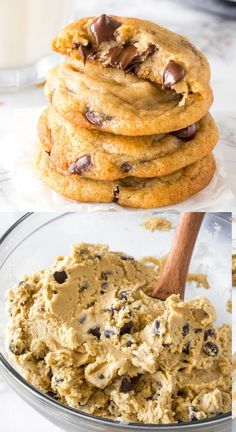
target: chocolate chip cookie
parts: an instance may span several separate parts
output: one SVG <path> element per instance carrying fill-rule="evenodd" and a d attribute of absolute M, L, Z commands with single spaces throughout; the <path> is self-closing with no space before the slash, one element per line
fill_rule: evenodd
<path fill-rule="evenodd" d="M 97 180 L 116 180 L 130 176 L 141 177 L 156 177 L 169 174 L 195 162 L 210 153 L 218 139 L 218 133 L 213 118 L 208 114 L 196 124 L 191 125 L 184 129 L 172 133 L 137 137 L 120 136 L 109 133 L 77 127 L 65 120 L 51 106 L 44 111 L 39 120 L 38 127 L 39 136 L 45 150 L 50 154 L 50 158 L 53 164 L 57 169 L 66 174 L 72 174 Z"/>
<path fill-rule="evenodd" d="M 111 132 L 117 134 L 133 136 L 142 135 L 149 135 L 174 131 L 183 128 L 201 119 L 207 112 L 212 102 L 212 93 L 208 84 L 204 89 L 204 93 L 200 92 L 201 85 L 197 83 L 192 84 L 192 87 L 199 90 L 194 92 L 193 89 L 187 93 L 187 84 L 183 84 L 185 93 L 178 93 L 176 88 L 166 89 L 147 78 L 140 78 L 137 74 L 127 73 L 119 69 L 104 66 L 99 63 L 87 62 L 76 60 L 70 60 L 61 64 L 49 73 L 45 89 L 46 96 L 60 114 L 74 124 L 85 128 Z M 180 83 L 175 86 L 182 87 Z"/>
<path fill-rule="evenodd" d="M 185 38 L 159 26 L 151 22 L 133 18 L 110 16 L 104 14 L 99 17 L 81 19 L 71 24 L 61 31 L 52 44 L 54 50 L 77 61 L 70 62 L 54 71 L 54 86 L 47 85 L 47 92 L 50 98 L 54 90 L 53 102 L 56 108 L 64 109 L 64 114 L 70 114 L 70 119 L 88 128 L 95 128 L 119 134 L 130 135 L 140 135 L 161 133 L 179 129 L 197 121 L 206 114 L 212 101 L 212 96 L 209 84 L 210 72 L 208 63 L 204 55 Z"/>
<path fill-rule="evenodd" d="M 171 174 L 157 178 L 148 179 L 133 177 L 128 177 L 122 180 L 112 181 L 101 181 L 84 178 L 76 174 L 64 174 L 58 171 L 51 161 L 47 152 L 40 145 L 36 166 L 39 176 L 44 183 L 57 192 L 66 197 L 76 201 L 89 202 L 115 202 L 121 205 L 139 208 L 154 208 L 177 203 L 184 200 L 204 188 L 209 183 L 213 176 L 215 171 L 215 162 L 214 157 L 210 154 L 201 160 L 194 163 Z"/>

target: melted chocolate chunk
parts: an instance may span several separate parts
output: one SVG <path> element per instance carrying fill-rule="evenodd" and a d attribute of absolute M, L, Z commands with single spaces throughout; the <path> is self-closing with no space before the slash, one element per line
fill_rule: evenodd
<path fill-rule="evenodd" d="M 118 46 L 111 48 L 110 49 L 108 53 L 109 63 L 109 65 L 120 69 L 124 71 L 129 71 L 138 63 L 136 62 L 140 63 L 140 57 L 136 55 L 138 54 L 138 49 L 132 44 L 127 44 L 122 47 L 118 47 Z"/>
<path fill-rule="evenodd" d="M 93 326 L 95 327 L 91 327 L 88 331 L 88 333 L 96 337 L 98 338 L 96 339 L 100 339 L 101 334 L 100 327 L 101 326 Z"/>
<path fill-rule="evenodd" d="M 213 337 L 215 336 L 215 332 L 214 329 L 207 329 L 206 331 L 205 329 L 204 336 L 204 337 L 205 342 L 208 338 L 209 337 Z"/>
<path fill-rule="evenodd" d="M 104 336 L 107 338 L 109 338 L 115 334 L 115 332 L 114 331 L 110 329 L 106 329 L 105 331 L 104 329 Z"/>
<path fill-rule="evenodd" d="M 171 86 L 177 83 L 183 79 L 185 75 L 185 71 L 182 66 L 171 60 L 167 65 L 164 70 L 163 77 L 163 86 L 166 90 L 167 89 L 171 88 Z"/>
<path fill-rule="evenodd" d="M 123 376 L 120 381 L 119 390 L 119 392 L 123 393 L 127 393 L 133 390 L 134 386 L 134 385 L 130 379 L 128 377 L 124 376 Z"/>
<path fill-rule="evenodd" d="M 171 132 L 171 135 L 173 135 L 180 139 L 187 141 L 193 139 L 196 134 L 197 130 L 197 125 L 195 124 L 191 124 L 193 125 L 188 126 L 185 128 L 181 129 L 177 131 Z"/>
<path fill-rule="evenodd" d="M 161 334 L 159 333 L 160 327 L 160 323 L 157 319 L 154 323 L 154 334 L 159 336 Z"/>
<path fill-rule="evenodd" d="M 131 321 L 126 323 L 121 327 L 120 332 L 120 336 L 124 335 L 125 334 L 129 334 L 131 332 L 133 325 L 133 324 Z"/>
<path fill-rule="evenodd" d="M 130 163 L 126 162 L 121 165 L 121 169 L 122 173 L 127 173 L 131 171 L 132 167 L 132 165 Z"/>
<path fill-rule="evenodd" d="M 209 356 L 212 356 L 213 357 L 217 355 L 219 351 L 218 347 L 215 343 L 211 342 L 208 342 L 204 345 L 203 349 L 205 353 Z"/>
<path fill-rule="evenodd" d="M 66 281 L 68 277 L 67 273 L 63 270 L 61 271 L 55 271 L 54 274 L 53 273 L 54 278 L 58 284 L 62 284 Z"/>
<path fill-rule="evenodd" d="M 106 116 L 100 113 L 95 112 L 88 110 L 85 114 L 85 116 L 89 122 L 93 124 L 98 126 L 102 126 L 104 122 L 112 120 L 110 116 Z"/>
<path fill-rule="evenodd" d="M 189 334 L 190 328 L 188 323 L 186 323 L 183 327 L 182 331 L 182 335 L 185 336 L 188 334 Z"/>
<path fill-rule="evenodd" d="M 113 192 L 113 202 L 118 203 L 119 199 L 119 195 L 120 189 L 119 191 L 119 186 L 117 186 L 115 190 Z"/>
<path fill-rule="evenodd" d="M 74 43 L 72 46 L 73 51 L 74 50 L 77 49 L 79 52 L 81 56 L 84 61 L 84 65 L 86 62 L 86 60 L 91 60 L 96 59 L 97 55 L 97 53 L 95 47 L 93 47 L 91 43 L 89 43 L 85 46 L 78 43 Z"/>
<path fill-rule="evenodd" d="M 94 20 L 91 24 L 90 28 L 91 32 L 93 35 L 97 44 L 99 44 L 105 41 L 113 40 L 115 31 L 122 24 L 111 17 L 106 15 L 107 14 L 102 14 L 102 15 Z"/>
<path fill-rule="evenodd" d="M 91 171 L 91 170 L 93 166 L 90 155 L 85 155 L 83 156 L 75 162 L 71 163 L 71 164 L 69 167 L 69 173 L 74 174 L 82 175 L 85 172 Z"/>

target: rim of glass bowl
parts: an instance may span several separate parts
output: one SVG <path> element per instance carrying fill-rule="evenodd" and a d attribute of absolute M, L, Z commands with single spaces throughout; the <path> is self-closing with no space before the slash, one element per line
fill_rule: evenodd
<path fill-rule="evenodd" d="M 13 380 L 20 383 L 25 389 L 43 401 L 44 399 L 49 406 L 56 408 L 65 413 L 70 413 L 76 417 L 81 419 L 88 420 L 96 424 L 111 426 L 118 429 L 122 426 L 123 429 L 132 430 L 139 429 L 140 431 L 145 430 L 149 430 L 150 428 L 162 430 L 171 429 L 173 430 L 184 426 L 186 430 L 195 427 L 203 426 L 208 424 L 215 425 L 230 419 L 231 413 L 220 414 L 212 418 L 204 420 L 198 420 L 190 422 L 184 422 L 173 424 L 148 424 L 144 425 L 139 423 L 130 423 L 128 424 L 96 416 L 91 415 L 79 410 L 60 403 L 54 399 L 33 386 L 23 378 L 23 376 L 14 369 L 3 355 L 0 352 L 0 365 Z M 13 224 L 10 227 L 0 238 L 0 246 L 17 227 L 28 218 L 36 213 L 28 212 L 22 216 Z M 229 219 L 221 214 L 214 213 L 215 217 L 222 219 L 230 223 Z M 61 216 L 67 213 L 59 213 Z"/>

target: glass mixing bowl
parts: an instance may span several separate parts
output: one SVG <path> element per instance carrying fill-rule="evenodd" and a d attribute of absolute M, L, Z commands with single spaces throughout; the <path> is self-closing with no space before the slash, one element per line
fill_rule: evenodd
<path fill-rule="evenodd" d="M 212 431 L 230 432 L 232 423 L 230 413 L 218 416 L 210 420 L 170 425 L 156 425 L 124 424 L 92 416 L 63 405 L 36 389 L 23 379 L 9 359 L 4 344 L 7 319 L 5 311 L 6 291 L 21 279 L 24 274 L 31 273 L 52 263 L 56 255 L 69 254 L 71 244 L 76 242 L 107 243 L 112 250 L 122 251 L 137 258 L 145 256 L 154 256 L 159 257 L 167 254 L 170 248 L 174 233 L 174 229 L 168 232 L 158 231 L 153 233 L 140 226 L 144 221 L 154 215 L 161 215 L 156 212 L 144 213 L 125 212 L 121 213 L 103 212 L 89 213 L 44 213 L 26 214 L 5 233 L 0 241 L 0 372 L 4 380 L 27 402 L 37 411 L 49 420 L 64 430 L 72 432 L 111 431 L 175 431 L 189 430 L 194 431 Z M 216 214 L 207 214 L 197 241 L 190 269 L 190 273 L 206 273 L 211 288 L 207 290 L 203 288 L 198 288 L 192 284 L 188 284 L 186 291 L 186 299 L 199 295 L 204 295 L 212 301 L 217 311 L 217 324 L 231 323 L 231 316 L 226 309 L 226 303 L 230 296 L 231 278 L 231 225 L 229 221 Z M 172 221 L 173 227 L 177 226 L 178 214 L 174 213 L 161 213 L 162 216 Z"/>

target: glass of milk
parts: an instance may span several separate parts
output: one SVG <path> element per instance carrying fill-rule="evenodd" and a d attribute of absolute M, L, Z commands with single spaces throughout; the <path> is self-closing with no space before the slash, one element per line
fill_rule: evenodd
<path fill-rule="evenodd" d="M 64 26 L 74 19 L 75 15 L 77 0 L 0 0 L 0 90 L 9 90 L 43 81 L 48 70 L 57 63 L 59 62 L 59 57 L 51 51 L 51 42 L 57 34 L 60 28 Z"/>

